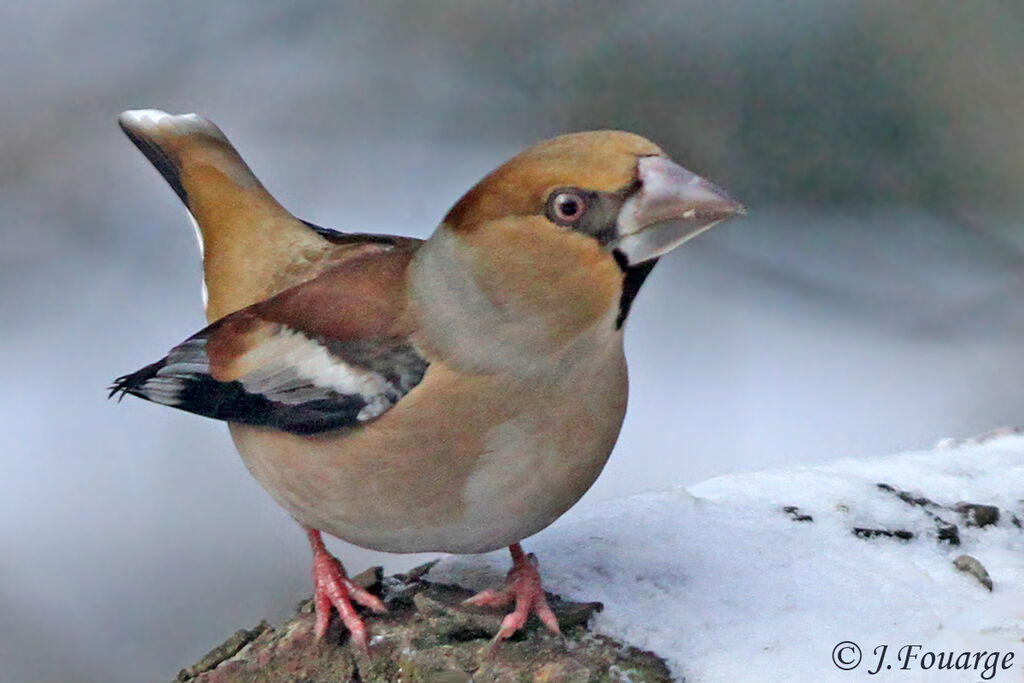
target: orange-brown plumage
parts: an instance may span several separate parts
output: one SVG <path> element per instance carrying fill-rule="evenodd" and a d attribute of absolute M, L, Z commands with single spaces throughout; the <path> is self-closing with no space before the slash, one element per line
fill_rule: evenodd
<path fill-rule="evenodd" d="M 252 474 L 309 531 L 314 553 L 318 632 L 322 633 L 332 603 L 356 638 L 365 644 L 365 631 L 348 598 L 378 607 L 350 586 L 319 540 L 319 529 L 366 547 L 398 552 L 424 551 L 479 552 L 510 545 L 519 587 L 483 595 L 480 603 L 518 602 L 502 628 L 502 638 L 520 627 L 531 609 L 557 629 L 543 598 L 536 569 L 526 561 L 518 542 L 551 523 L 582 496 L 596 478 L 616 441 L 625 411 L 627 387 L 621 328 L 633 297 L 656 258 L 703 229 L 742 210 L 720 190 L 671 162 L 656 145 L 632 133 L 601 131 L 564 136 L 532 146 L 488 175 L 457 202 L 429 240 L 347 236 L 316 229 L 292 217 L 273 200 L 216 127 L 199 117 L 136 111 L 122 116 L 122 125 L 184 199 L 203 233 L 211 325 L 173 349 L 166 358 L 117 381 L 116 389 L 231 423 L 232 438 Z"/>
<path fill-rule="evenodd" d="M 564 135 L 531 146 L 486 176 L 457 202 L 442 221 L 457 231 L 473 230 L 499 218 L 536 215 L 542 211 L 548 194 L 557 187 L 579 186 L 605 192 L 613 192 L 623 188 L 636 180 L 635 161 L 638 156 L 663 154 L 660 148 L 644 138 L 628 132 L 609 130 Z"/>

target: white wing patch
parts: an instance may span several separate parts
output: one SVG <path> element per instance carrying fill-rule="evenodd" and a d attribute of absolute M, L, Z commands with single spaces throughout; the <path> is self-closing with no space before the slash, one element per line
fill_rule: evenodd
<path fill-rule="evenodd" d="M 254 366 L 258 368 L 239 379 L 248 392 L 263 394 L 275 402 L 292 405 L 300 404 L 323 395 L 325 388 L 343 395 L 359 396 L 366 404 L 356 417 L 362 421 L 378 416 L 392 405 L 392 387 L 386 378 L 374 371 L 350 365 L 328 351 L 323 345 L 294 329 L 282 328 L 278 334 L 246 353 L 239 361 L 246 366 Z"/>

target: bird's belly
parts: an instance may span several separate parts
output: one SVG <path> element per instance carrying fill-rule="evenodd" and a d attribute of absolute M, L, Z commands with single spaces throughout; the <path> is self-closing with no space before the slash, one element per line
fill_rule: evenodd
<path fill-rule="evenodd" d="M 587 491 L 604 466 L 618 436 L 626 406 L 626 371 L 620 348 L 614 357 L 567 374 L 556 383 L 498 386 L 504 381 L 492 376 L 453 376 L 451 370 L 433 365 L 421 383 L 390 411 L 363 428 L 317 436 L 299 436 L 261 427 L 232 424 L 231 433 L 246 465 L 261 484 L 298 521 L 364 547 L 391 552 L 484 552 L 514 543 L 548 526 Z"/>

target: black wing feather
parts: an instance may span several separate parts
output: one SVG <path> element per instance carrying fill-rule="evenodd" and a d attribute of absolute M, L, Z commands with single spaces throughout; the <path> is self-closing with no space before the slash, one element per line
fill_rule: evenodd
<path fill-rule="evenodd" d="M 284 376 L 278 385 L 267 388 L 266 392 L 252 391 L 245 385 L 244 379 L 226 382 L 216 380 L 210 375 L 204 335 L 210 327 L 172 350 L 164 359 L 116 379 L 110 388 L 110 397 L 128 394 L 204 416 L 225 421 L 274 427 L 291 433 L 307 435 L 346 427 L 356 427 L 381 414 L 421 381 L 428 364 L 411 346 L 381 340 L 373 353 L 368 353 L 369 341 L 349 346 L 342 342 L 309 339 L 310 343 L 326 349 L 339 365 L 375 373 L 384 380 L 386 388 L 382 394 L 368 396 L 358 392 L 344 393 L 317 384 L 316 378 L 306 378 L 299 375 Z M 365 411 L 372 401 L 375 406 L 383 402 L 384 410 Z"/>

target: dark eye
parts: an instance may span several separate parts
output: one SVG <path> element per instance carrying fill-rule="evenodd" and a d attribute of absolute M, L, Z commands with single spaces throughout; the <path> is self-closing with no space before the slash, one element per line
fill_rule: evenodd
<path fill-rule="evenodd" d="M 576 222 L 584 214 L 588 207 L 587 199 L 582 192 L 571 190 L 557 190 L 549 197 L 547 212 L 549 218 L 560 225 L 570 225 Z"/>

